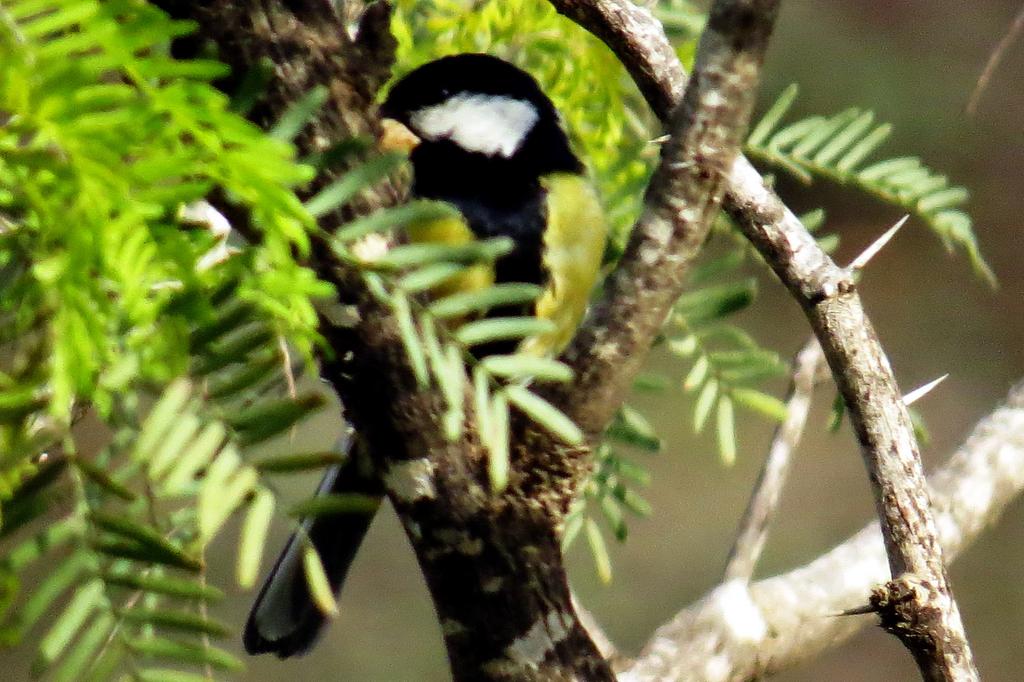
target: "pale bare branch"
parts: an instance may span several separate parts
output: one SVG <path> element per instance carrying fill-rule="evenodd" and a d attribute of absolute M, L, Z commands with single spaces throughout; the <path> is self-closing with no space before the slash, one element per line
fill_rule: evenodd
<path fill-rule="evenodd" d="M 877 522 L 873 522 L 842 544 L 802 567 L 746 586 L 736 581 L 719 586 L 659 628 L 633 663 L 619 672 L 619 682 L 702 682 L 712 679 L 724 682 L 753 681 L 811 659 L 846 640 L 873 621 L 868 617 L 837 616 L 848 609 L 864 606 L 870 589 L 888 578 L 886 554 Z M 1024 381 L 1011 390 L 1004 404 L 980 421 L 946 464 L 929 478 L 939 538 L 949 560 L 959 556 L 1024 490 Z"/>
<path fill-rule="evenodd" d="M 775 431 L 769 451 L 741 523 L 740 528 L 728 559 L 724 575 L 726 581 L 735 579 L 746 582 L 751 579 L 765 543 L 770 524 L 777 510 L 783 488 L 791 468 L 792 454 L 801 440 L 809 411 L 817 375 L 824 360 L 817 340 L 812 338 L 797 354 L 793 361 L 786 417 Z"/>

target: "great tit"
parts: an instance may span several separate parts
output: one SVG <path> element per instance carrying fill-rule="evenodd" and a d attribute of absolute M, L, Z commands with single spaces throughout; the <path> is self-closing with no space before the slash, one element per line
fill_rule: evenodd
<path fill-rule="evenodd" d="M 408 236 L 411 241 L 459 244 L 478 238 L 505 236 L 512 238 L 515 248 L 491 267 L 475 267 L 447 283 L 440 295 L 507 282 L 535 283 L 544 286 L 532 313 L 553 322 L 552 332 L 525 340 L 518 350 L 542 356 L 558 352 L 571 338 L 582 317 L 599 271 L 606 240 L 606 225 L 597 196 L 585 176 L 583 164 L 573 152 L 554 105 L 529 74 L 501 59 L 483 54 L 459 54 L 424 64 L 395 83 L 382 106 L 382 148 L 407 150 L 413 171 L 412 196 L 448 202 L 458 209 L 458 216 L 408 226 Z M 283 658 L 308 651 L 323 626 L 324 616 L 312 600 L 302 565 L 302 540 L 294 534 L 264 584 L 250 614 L 243 640 L 249 654 L 272 652 Z M 307 518 L 301 532 L 319 553 L 332 588 L 338 592 L 374 512 Z M 380 485 L 362 464 L 352 438 L 341 443 L 350 456 L 347 462 L 328 472 L 317 493 L 366 493 L 381 499 Z M 482 352 L 506 352 L 516 349 L 494 346 Z"/>

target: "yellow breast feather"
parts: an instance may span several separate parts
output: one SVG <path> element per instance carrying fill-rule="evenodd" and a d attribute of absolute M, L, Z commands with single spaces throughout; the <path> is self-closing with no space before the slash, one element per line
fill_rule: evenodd
<path fill-rule="evenodd" d="M 458 215 L 415 223 L 408 226 L 407 230 L 411 243 L 437 243 L 453 245 L 460 245 L 475 240 L 475 236 L 465 221 Z M 493 267 L 486 264 L 470 266 L 459 274 L 448 279 L 436 288 L 433 295 L 439 298 L 460 292 L 481 290 L 491 286 L 495 278 Z"/>

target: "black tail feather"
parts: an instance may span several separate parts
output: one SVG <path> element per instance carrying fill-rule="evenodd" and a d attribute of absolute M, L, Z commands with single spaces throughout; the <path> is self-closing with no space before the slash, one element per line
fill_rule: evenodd
<path fill-rule="evenodd" d="M 337 595 L 361 543 L 375 515 L 376 507 L 372 512 L 329 515 L 302 520 L 302 530 L 292 535 L 264 583 L 250 612 L 243 636 L 244 647 L 249 654 L 273 653 L 281 658 L 304 654 L 316 641 L 325 623 L 325 617 L 313 601 L 302 564 L 302 534 L 307 537 L 319 554 L 331 587 Z M 383 497 L 379 480 L 367 472 L 353 445 L 354 436 L 342 438 L 338 450 L 349 455 L 346 461 L 329 469 L 315 494 L 352 493 Z"/>

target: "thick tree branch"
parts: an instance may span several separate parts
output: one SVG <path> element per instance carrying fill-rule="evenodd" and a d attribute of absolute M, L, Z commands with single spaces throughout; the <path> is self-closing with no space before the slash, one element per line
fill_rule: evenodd
<path fill-rule="evenodd" d="M 776 429 L 764 464 L 740 525 L 740 529 L 729 556 L 724 574 L 725 581 L 736 579 L 746 582 L 751 579 L 764 546 L 771 521 L 779 505 L 781 494 L 791 468 L 792 454 L 801 440 L 818 374 L 824 363 L 820 345 L 813 337 L 797 354 L 793 361 L 791 381 L 785 419 Z"/>
<path fill-rule="evenodd" d="M 798 221 L 775 220 L 762 223 L 751 219 L 771 204 L 778 208 L 778 198 L 765 191 L 762 198 L 769 202 L 759 207 L 752 201 L 742 207 L 732 206 L 730 212 L 740 220 L 740 227 L 805 310 L 843 396 L 866 463 L 885 540 L 892 579 L 876 600 L 884 627 L 903 641 L 915 658 L 925 680 L 972 680 L 978 678 L 957 606 L 948 583 L 917 444 L 908 413 L 891 368 L 857 294 L 851 272 L 835 265 Z"/>
<path fill-rule="evenodd" d="M 949 588 L 913 429 L 889 363 L 863 309 L 850 271 L 837 267 L 744 157 L 738 157 L 728 178 L 727 210 L 803 308 L 822 347 L 846 403 L 867 466 L 885 538 L 892 578 L 877 603 L 888 607 L 882 614 L 885 627 L 899 636 L 915 658 L 926 680 L 974 680 L 977 674 L 955 600 Z M 555 6 L 606 40 L 637 80 L 645 95 L 660 90 L 660 95 L 649 100 L 653 109 L 664 120 L 666 105 L 686 77 L 680 65 L 665 58 L 667 40 L 654 18 L 638 9 L 627 9 L 627 0 L 551 0 Z"/>
<path fill-rule="evenodd" d="M 650 639 L 633 665 L 619 674 L 620 682 L 718 681 L 725 682 L 752 681 L 814 658 L 845 640 L 870 622 L 870 618 L 837 615 L 851 608 L 862 607 L 871 588 L 887 579 L 889 569 L 879 527 L 875 521 L 835 548 L 803 567 L 747 586 L 735 581 L 719 586 L 665 624 Z M 930 479 L 936 526 L 947 557 L 951 560 L 965 550 L 987 527 L 995 523 L 1010 502 L 1024 491 L 1024 381 L 1011 390 L 1004 404 L 975 425 L 968 439 Z"/>
<path fill-rule="evenodd" d="M 725 179 L 745 135 L 753 107 L 759 74 L 777 11 L 777 0 L 715 1 L 700 42 L 693 79 L 688 83 L 681 101 L 666 125 L 671 137 L 663 147 L 661 161 L 649 185 L 642 214 L 632 232 L 624 255 L 606 283 L 605 290 L 563 357 L 576 371 L 577 380 L 560 394 L 559 406 L 587 433 L 595 436 L 603 431 L 647 355 L 651 342 L 683 289 L 686 271 L 699 251 L 721 204 Z M 652 78 L 659 71 L 656 64 L 651 67 Z"/>

